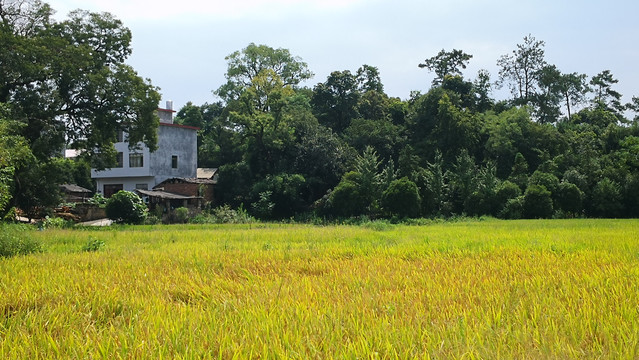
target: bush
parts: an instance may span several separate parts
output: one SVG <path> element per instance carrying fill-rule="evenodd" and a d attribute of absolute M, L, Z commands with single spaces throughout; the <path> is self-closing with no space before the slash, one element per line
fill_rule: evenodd
<path fill-rule="evenodd" d="M 28 254 L 42 251 L 42 247 L 40 243 L 29 236 L 29 230 L 21 226 L 0 226 L 0 257 L 11 257 L 19 255 L 26 255 Z"/>
<path fill-rule="evenodd" d="M 392 181 L 389 186 L 382 195 L 381 205 L 384 210 L 390 214 L 402 217 L 418 217 L 420 213 L 420 206 L 421 200 L 419 194 L 419 190 L 416 184 L 407 178 L 404 178 Z"/>
<path fill-rule="evenodd" d="M 564 212 L 568 215 L 577 215 L 582 211 L 583 207 L 583 199 L 584 195 L 577 185 L 567 182 L 561 182 L 558 188 L 556 196 L 556 202 L 558 209 Z"/>
<path fill-rule="evenodd" d="M 596 217 L 609 218 L 620 217 L 622 210 L 622 190 L 620 185 L 614 181 L 606 177 L 601 181 L 597 183 L 592 192 L 590 208 L 590 213 Z"/>
<path fill-rule="evenodd" d="M 86 252 L 95 252 L 100 250 L 105 247 L 105 243 L 103 240 L 94 238 L 93 237 L 89 237 L 89 238 L 82 250 Z"/>
<path fill-rule="evenodd" d="M 148 213 L 148 209 L 142 200 L 137 194 L 127 191 L 122 190 L 117 193 L 107 200 L 105 211 L 108 218 L 118 223 L 133 224 L 139 224 L 143 223 Z"/>
<path fill-rule="evenodd" d="M 174 213 L 176 222 L 181 223 L 185 223 L 188 221 L 189 217 L 189 212 L 188 208 L 184 207 L 179 207 L 174 210 Z"/>
<path fill-rule="evenodd" d="M 361 181 L 361 174 L 354 172 L 350 172 L 345 174 L 339 184 L 333 189 L 328 202 L 330 209 L 335 215 L 349 217 L 364 214 L 371 205 L 370 194 L 366 194 L 362 192 Z"/>
<path fill-rule="evenodd" d="M 517 197 L 508 199 L 504 205 L 498 216 L 503 219 L 520 219 L 523 217 L 524 203 L 524 196 L 519 196 Z"/>
<path fill-rule="evenodd" d="M 524 203 L 523 214 L 525 218 L 548 218 L 552 217 L 553 211 L 553 203 L 550 190 L 549 192 L 543 185 L 529 185 L 524 195 Z"/>
<path fill-rule="evenodd" d="M 199 214 L 190 220 L 191 223 L 205 224 L 214 223 L 232 223 L 236 224 L 247 223 L 252 223 L 256 221 L 241 207 L 237 210 L 232 209 L 229 205 L 224 205 L 211 210 L 211 214 L 207 215 L 203 213 Z"/>

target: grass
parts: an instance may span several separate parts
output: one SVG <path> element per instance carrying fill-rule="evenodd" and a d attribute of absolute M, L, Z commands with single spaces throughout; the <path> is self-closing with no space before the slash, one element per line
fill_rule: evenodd
<path fill-rule="evenodd" d="M 97 358 L 141 358 L 166 359 L 219 358 L 470 358 L 600 358 L 631 359 L 639 357 L 639 220 L 582 220 L 504 221 L 490 220 L 413 226 L 391 225 L 378 226 L 238 225 L 202 225 L 119 227 L 112 229 L 88 229 L 29 231 L 25 235 L 42 243 L 44 252 L 0 260 L 0 359 Z M 95 251 L 82 251 L 91 242 L 101 244 Z"/>

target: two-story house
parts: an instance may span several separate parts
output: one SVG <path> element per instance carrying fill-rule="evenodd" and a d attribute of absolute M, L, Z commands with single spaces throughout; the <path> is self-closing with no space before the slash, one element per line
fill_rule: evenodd
<path fill-rule="evenodd" d="M 136 189 L 148 190 L 160 183 L 170 178 L 197 178 L 197 128 L 189 126 L 178 125 L 173 123 L 173 116 L 175 112 L 172 108 L 172 101 L 167 101 L 166 109 L 158 109 L 158 115 L 160 119 L 158 130 L 158 149 L 152 153 L 145 145 L 140 145 L 139 150 L 130 150 L 124 133 L 120 132 L 115 146 L 117 153 L 117 166 L 109 169 L 101 170 L 92 169 L 92 178 L 96 180 L 97 192 L 109 197 L 120 190 L 132 191 Z"/>

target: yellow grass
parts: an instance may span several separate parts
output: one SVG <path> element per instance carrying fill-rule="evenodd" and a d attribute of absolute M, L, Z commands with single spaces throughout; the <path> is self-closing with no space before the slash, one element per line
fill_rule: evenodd
<path fill-rule="evenodd" d="M 35 231 L 24 234 L 42 239 L 45 253 L 0 260 L 0 359 L 92 358 L 96 359 L 307 358 L 435 358 L 484 359 L 543 358 L 590 358 L 637 359 L 639 355 L 639 220 L 503 221 L 494 220 L 421 226 L 321 227 L 297 225 L 167 226 L 87 230 L 59 230 Z M 103 240 L 106 248 L 95 253 L 80 250 L 91 239 Z"/>

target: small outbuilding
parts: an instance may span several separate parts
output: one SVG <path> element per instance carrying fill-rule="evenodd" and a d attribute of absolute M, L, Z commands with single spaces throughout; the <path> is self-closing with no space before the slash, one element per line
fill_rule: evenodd
<path fill-rule="evenodd" d="M 91 197 L 92 191 L 77 185 L 73 184 L 63 184 L 59 186 L 63 194 L 64 200 L 67 203 L 81 203 L 87 201 Z"/>

